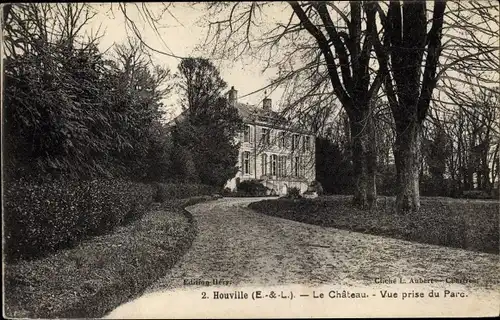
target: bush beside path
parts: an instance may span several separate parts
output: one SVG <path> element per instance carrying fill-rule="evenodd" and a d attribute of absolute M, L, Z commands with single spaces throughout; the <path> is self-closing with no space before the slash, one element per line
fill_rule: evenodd
<path fill-rule="evenodd" d="M 500 202 L 491 200 L 475 200 L 432 197 L 422 197 L 420 211 L 411 215 L 399 215 L 394 212 L 394 197 L 379 197 L 377 209 L 371 211 L 358 209 L 352 205 L 350 196 L 326 196 L 315 199 L 283 199 L 251 203 L 251 208 L 259 212 L 269 215 L 325 227 L 330 227 L 418 242 L 445 246 L 489 253 L 499 253 L 499 213 Z"/>
<path fill-rule="evenodd" d="M 134 298 L 175 264 L 182 255 L 187 251 L 196 235 L 195 223 L 190 213 L 183 209 L 187 205 L 212 199 L 212 196 L 200 196 L 184 199 L 172 199 L 152 205 L 151 209 L 141 213 L 140 218 L 115 228 L 114 231 L 89 238 L 72 247 L 60 250 L 35 260 L 19 260 L 4 265 L 5 278 L 5 315 L 9 317 L 49 318 L 58 317 L 100 317 L 122 303 Z"/>

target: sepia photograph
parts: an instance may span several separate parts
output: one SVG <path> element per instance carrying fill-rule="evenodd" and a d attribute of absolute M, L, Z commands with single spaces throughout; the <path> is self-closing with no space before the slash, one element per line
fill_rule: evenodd
<path fill-rule="evenodd" d="M 11 3 L 1 4 L 2 251 L 3 317 L 9 319 L 102 318 L 113 319 L 317 318 L 500 317 L 500 121 L 500 39 L 498 2 L 485 0 L 388 1 L 148 2 Z"/>

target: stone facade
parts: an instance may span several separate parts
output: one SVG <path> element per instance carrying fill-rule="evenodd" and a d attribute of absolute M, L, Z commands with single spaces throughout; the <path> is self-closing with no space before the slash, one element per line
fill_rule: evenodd
<path fill-rule="evenodd" d="M 302 194 L 306 191 L 309 185 L 315 178 L 315 137 L 310 133 L 296 128 L 293 123 L 284 118 L 276 112 L 272 111 L 271 99 L 264 99 L 260 108 L 237 102 L 237 91 L 232 87 L 228 94 L 228 101 L 236 107 L 245 125 L 245 130 L 235 138 L 241 141 L 237 166 L 239 170 L 234 178 L 227 182 L 226 187 L 236 191 L 238 182 L 246 180 L 258 180 L 275 193 L 279 195 L 285 195 L 288 189 L 294 187 L 299 188 Z"/>

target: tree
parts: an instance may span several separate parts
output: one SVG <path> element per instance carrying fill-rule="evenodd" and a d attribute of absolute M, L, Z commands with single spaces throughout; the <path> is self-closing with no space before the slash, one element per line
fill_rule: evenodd
<path fill-rule="evenodd" d="M 151 70 L 143 65 L 132 72 L 125 71 L 120 63 L 111 60 L 98 50 L 98 34 L 85 38 L 81 35 L 83 27 L 92 19 L 95 14 L 89 6 L 84 4 L 23 4 L 11 6 L 4 28 L 6 38 L 5 77 L 5 115 L 6 165 L 11 176 L 62 175 L 80 178 L 89 178 L 97 176 L 124 176 L 135 179 L 142 179 L 143 169 L 139 168 L 146 153 L 148 130 L 152 123 L 159 119 L 159 101 L 168 91 L 159 88 L 168 77 L 168 72 L 159 68 Z M 133 83 L 127 80 L 132 75 L 137 81 Z"/>
<path fill-rule="evenodd" d="M 428 172 L 429 178 L 425 187 L 425 191 L 433 195 L 448 196 L 453 193 L 452 186 L 447 186 L 445 175 L 447 167 L 447 162 L 451 154 L 451 142 L 440 118 L 436 118 L 433 126 L 428 126 L 426 135 L 424 131 L 422 148 L 423 160 L 423 166 Z M 422 171 L 422 176 L 428 177 Z"/>
<path fill-rule="evenodd" d="M 178 68 L 178 72 L 176 75 L 178 79 L 178 86 L 181 97 L 181 106 L 184 110 L 188 109 L 191 119 L 199 118 L 197 121 L 211 114 L 210 106 L 214 104 L 223 93 L 227 86 L 226 82 L 222 79 L 218 70 L 208 59 L 202 58 L 187 58 L 180 61 Z"/>
<path fill-rule="evenodd" d="M 178 142 L 180 137 L 182 137 L 182 133 L 184 130 L 179 130 L 183 125 L 182 123 L 175 126 L 174 131 L 173 140 L 174 138 L 174 149 L 171 155 L 173 179 L 178 181 L 185 182 L 198 183 L 200 179 L 197 170 L 195 162 L 193 153 L 193 149 L 189 148 L 189 140 L 183 139 L 186 142 L 182 143 Z M 193 133 L 192 129 L 188 132 Z"/>
<path fill-rule="evenodd" d="M 371 82 L 369 70 L 371 48 L 373 44 L 369 36 L 365 36 L 363 41 L 361 26 L 362 17 L 361 2 L 350 2 L 350 20 L 347 21 L 348 29 L 346 33 L 339 33 L 334 24 L 327 5 L 323 2 L 313 3 L 310 8 L 315 10 L 319 16 L 326 32 L 327 36 L 315 25 L 300 4 L 296 2 L 289 2 L 293 10 L 303 26 L 314 38 L 327 64 L 328 73 L 334 91 L 346 112 L 349 118 L 352 141 L 355 184 L 354 203 L 363 206 L 376 204 L 376 154 L 369 139 L 375 135 L 372 116 L 373 108 L 372 101 L 380 86 L 379 78 L 375 77 Z M 341 70 L 338 70 L 334 52 L 338 59 Z"/>
<path fill-rule="evenodd" d="M 395 122 L 396 134 L 395 148 L 394 152 L 397 174 L 397 182 L 398 188 L 396 204 L 398 212 L 406 213 L 417 211 L 420 207 L 419 184 L 419 177 L 421 157 L 421 136 L 422 124 L 427 114 L 433 90 L 436 86 L 437 78 L 436 71 L 441 51 L 441 42 L 443 21 L 446 2 L 442 1 L 435 2 L 434 6 L 431 29 L 427 33 L 426 2 L 406 2 L 402 4 L 398 1 L 390 1 L 388 12 L 384 14 L 377 3 L 371 2 L 366 4 L 367 20 L 367 28 L 374 41 L 374 47 L 378 60 L 380 72 L 384 80 L 384 86 Z M 376 22 L 376 15 L 378 11 L 384 29 L 383 40 L 379 38 Z M 426 65 L 422 77 L 422 64 Z"/>
<path fill-rule="evenodd" d="M 144 180 L 149 181 L 163 182 L 170 180 L 174 177 L 176 172 L 174 168 L 172 160 L 173 148 L 173 143 L 172 138 L 167 126 L 156 120 L 150 127 L 148 132 L 149 142 L 147 148 L 147 152 L 143 160 L 145 169 Z"/>
<path fill-rule="evenodd" d="M 9 7 L 9 19 L 4 21 L 5 47 L 5 88 L 4 113 L 5 117 L 6 167 L 9 175 L 13 177 L 24 175 L 34 176 L 46 173 L 91 175 L 104 172 L 105 162 L 95 163 L 96 158 L 102 158 L 106 145 L 107 132 L 93 131 L 94 127 L 107 128 L 108 119 L 101 89 L 109 80 L 102 75 L 106 67 L 106 62 L 96 47 L 97 35 L 84 39 L 78 32 L 94 15 L 87 5 L 73 4 L 63 6 L 54 4 L 22 4 Z M 88 154 L 94 154 L 89 160 Z"/>
<path fill-rule="evenodd" d="M 446 100 L 455 100 L 448 92 L 464 83 L 473 84 L 481 88 L 487 88 L 486 84 L 493 82 L 486 74 L 496 73 L 499 66 L 497 52 L 498 46 L 498 11 L 498 4 L 483 2 L 455 2 L 435 1 L 432 11 L 428 11 L 426 2 L 408 2 L 390 1 L 387 10 L 382 9 L 383 3 L 370 2 L 365 5 L 367 14 L 367 28 L 373 39 L 380 73 L 383 78 L 384 87 L 395 123 L 396 137 L 394 152 L 397 171 L 397 182 L 398 190 L 396 203 L 398 212 L 404 213 L 415 212 L 420 208 L 419 185 L 419 174 L 421 163 L 421 150 L 422 128 L 432 104 L 446 104 Z M 432 95 L 437 87 L 446 94 L 446 98 Z M 378 31 L 379 24 L 384 31 Z M 438 80 L 444 85 L 438 87 Z M 380 24 L 376 23 L 378 15 Z M 447 32 L 445 38 L 443 30 Z"/>
<path fill-rule="evenodd" d="M 236 164 L 239 151 L 239 145 L 234 138 L 241 129 L 242 121 L 238 114 L 237 109 L 221 96 L 226 86 L 225 81 L 221 78 L 218 70 L 209 60 L 201 58 L 189 58 L 181 61 L 177 76 L 182 99 L 184 111 L 174 130 L 174 143 L 180 148 L 191 153 L 195 166 L 197 175 L 202 183 L 220 187 L 224 185 L 226 181 L 233 177 L 237 171 Z"/>
<path fill-rule="evenodd" d="M 125 21 L 125 29 L 130 38 L 135 37 L 142 47 L 146 47 L 149 51 L 163 55 L 180 59 L 182 58 L 174 53 L 163 39 L 161 32 L 162 22 L 167 16 L 181 24 L 171 10 L 176 4 L 171 2 L 163 3 L 133 3 L 123 2 L 119 3 L 101 4 L 94 6 L 98 6 L 102 9 L 108 8 L 107 13 L 111 13 L 114 18 L 115 14 L 122 15 Z M 12 19 L 16 19 L 16 9 L 27 5 L 24 4 L 6 4 L 2 6 L 2 28 L 10 23 Z M 144 33 L 148 27 L 153 32 L 166 50 L 165 52 L 160 48 L 153 45 L 144 38 Z M 71 6 L 64 8 L 65 4 L 60 4 L 60 9 L 69 11 L 73 17 L 81 17 L 81 12 L 75 9 Z M 66 29 L 69 32 L 80 32 L 79 28 Z M 84 10 L 89 9 L 92 5 L 86 4 Z M 73 19 L 67 21 L 72 21 L 71 24 L 78 21 Z M 76 8 L 82 8 L 81 6 Z"/>
<path fill-rule="evenodd" d="M 137 39 L 141 46 L 152 52 L 166 56 L 181 59 L 185 58 L 174 53 L 170 48 L 167 42 L 163 38 L 161 32 L 162 22 L 165 18 L 167 16 L 179 23 L 182 24 L 173 13 L 172 9 L 176 4 L 172 2 L 138 3 L 120 2 L 110 4 L 109 10 L 114 16 L 115 12 L 122 15 L 125 19 L 125 27 L 128 32 Z M 153 31 L 153 32 L 161 44 L 166 50 L 163 50 L 145 39 L 143 32 L 148 28 Z M 134 11 L 136 14 L 134 17 Z"/>
<path fill-rule="evenodd" d="M 163 114 L 163 105 L 162 101 L 172 90 L 170 83 L 171 75 L 169 69 L 153 64 L 147 60 L 147 54 L 144 47 L 137 41 L 129 41 L 128 43 L 117 45 L 114 49 L 114 63 L 111 69 L 113 76 L 112 86 L 110 90 L 114 111 L 119 113 L 120 117 L 114 118 L 113 127 L 115 131 L 121 133 L 128 143 L 113 152 L 120 160 L 119 166 L 129 175 L 139 179 L 145 178 L 147 171 L 145 157 L 151 156 L 152 148 L 157 138 L 155 132 L 149 129 L 155 126 L 161 126 L 159 122 Z M 158 149 L 159 154 L 165 151 Z M 162 139 L 167 140 L 166 135 Z"/>
<path fill-rule="evenodd" d="M 326 193 L 335 194 L 348 194 L 352 193 L 353 186 L 352 175 L 352 162 L 347 151 L 342 149 L 337 142 L 333 142 L 327 138 L 316 138 L 316 180 L 320 182 Z"/>
<path fill-rule="evenodd" d="M 459 98 L 457 94 L 454 99 L 459 107 L 457 111 L 448 116 L 442 122 L 451 142 L 452 152 L 447 160 L 447 167 L 451 177 L 460 190 L 472 190 L 474 186 L 474 174 L 478 183 L 478 188 L 485 191 L 490 191 L 498 175 L 496 161 L 498 154 L 498 141 L 497 137 L 500 130 L 496 120 L 499 94 L 488 90 L 471 88 L 467 98 Z"/>

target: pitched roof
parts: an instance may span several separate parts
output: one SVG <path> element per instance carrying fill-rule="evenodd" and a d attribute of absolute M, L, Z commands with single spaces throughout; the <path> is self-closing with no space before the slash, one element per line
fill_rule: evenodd
<path fill-rule="evenodd" d="M 268 126 L 293 132 L 307 134 L 312 134 L 312 132 L 301 127 L 294 121 L 289 118 L 288 119 L 280 113 L 272 110 L 266 110 L 260 107 L 250 105 L 244 103 L 236 102 L 234 105 L 237 109 L 240 116 L 243 120 L 243 122 L 250 123 L 258 123 L 265 126 Z"/>
<path fill-rule="evenodd" d="M 244 103 L 239 102 L 235 102 L 234 105 L 238 111 L 241 118 L 245 121 L 254 121 L 259 120 L 259 118 L 265 119 L 268 121 L 286 122 L 288 120 L 278 112 L 271 110 L 266 110 L 260 107 L 255 106 Z"/>
<path fill-rule="evenodd" d="M 271 110 L 266 110 L 261 107 L 240 102 L 235 101 L 234 105 L 243 121 L 247 123 L 258 123 L 284 129 L 295 132 L 300 132 L 310 134 L 310 132 L 299 127 L 295 122 L 288 119 L 278 112 Z M 179 122 L 182 122 L 185 118 L 188 110 L 184 110 L 182 113 L 170 122 L 170 125 L 174 125 Z"/>

